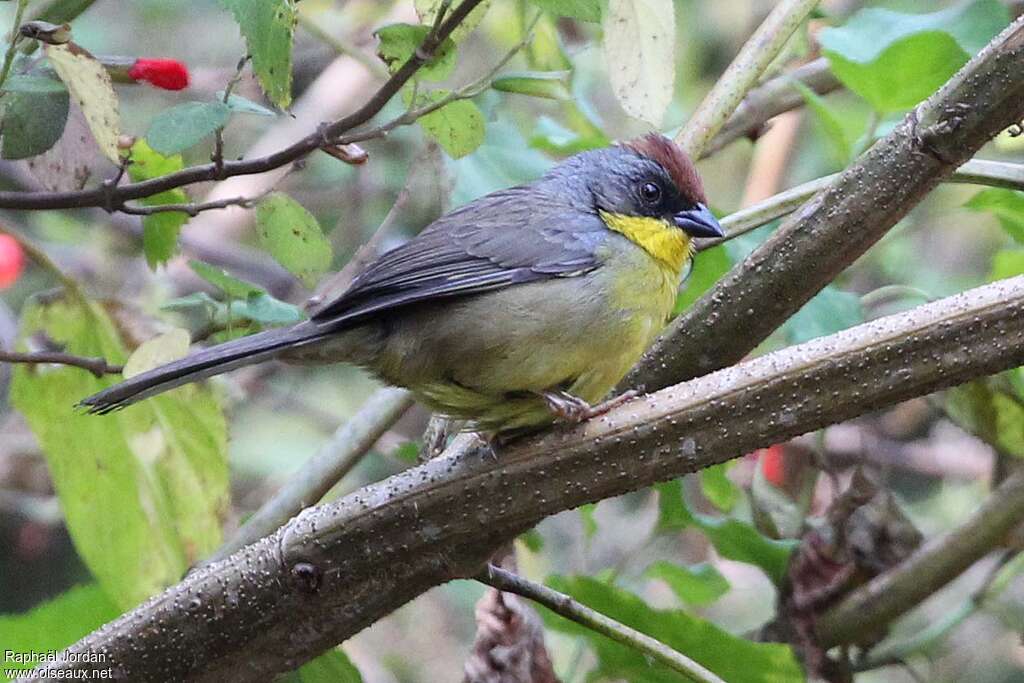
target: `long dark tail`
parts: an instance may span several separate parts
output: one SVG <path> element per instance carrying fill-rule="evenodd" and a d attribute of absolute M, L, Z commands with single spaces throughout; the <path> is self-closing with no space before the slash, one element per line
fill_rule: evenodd
<path fill-rule="evenodd" d="M 122 408 L 144 399 L 186 384 L 279 356 L 282 352 L 317 341 L 329 334 L 325 329 L 307 322 L 289 328 L 275 329 L 238 339 L 196 352 L 184 358 L 142 373 L 104 390 L 81 401 L 79 405 L 88 408 L 89 413 L 104 414 Z"/>

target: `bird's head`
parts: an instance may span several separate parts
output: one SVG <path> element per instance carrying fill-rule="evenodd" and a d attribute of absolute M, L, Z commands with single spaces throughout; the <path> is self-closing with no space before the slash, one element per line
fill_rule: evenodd
<path fill-rule="evenodd" d="M 593 210 L 599 214 L 609 229 L 622 234 L 649 252 L 652 256 L 679 270 L 692 251 L 692 238 L 713 238 L 725 236 L 721 226 L 708 208 L 702 183 L 692 161 L 674 142 L 656 132 L 618 145 L 578 155 L 563 164 L 560 175 L 571 178 Z"/>

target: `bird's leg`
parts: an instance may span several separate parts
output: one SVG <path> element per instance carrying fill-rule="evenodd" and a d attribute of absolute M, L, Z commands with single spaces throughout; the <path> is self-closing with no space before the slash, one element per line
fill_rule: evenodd
<path fill-rule="evenodd" d="M 591 405 L 585 401 L 564 391 L 545 391 L 540 393 L 548 408 L 556 417 L 558 421 L 568 423 L 578 423 L 604 414 L 637 396 L 637 392 L 632 389 L 619 395 L 595 405 Z"/>

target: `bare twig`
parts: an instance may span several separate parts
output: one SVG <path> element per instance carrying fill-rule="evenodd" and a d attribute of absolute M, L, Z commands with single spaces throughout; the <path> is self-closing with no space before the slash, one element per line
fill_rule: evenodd
<path fill-rule="evenodd" d="M 307 510 L 276 532 L 226 559 L 193 572 L 183 582 L 72 646 L 68 653 L 104 652 L 104 662 L 77 656 L 46 663 L 35 675 L 49 677 L 54 669 L 114 668 L 132 680 L 265 680 L 271 673 L 288 669 L 357 632 L 433 586 L 456 577 L 475 577 L 498 547 L 548 515 L 697 470 L 764 446 L 958 383 L 1024 363 L 1024 276 L 1002 281 L 790 348 L 642 397 L 574 428 L 557 430 L 509 444 L 495 456 L 490 448 L 450 452 L 329 504 Z"/>
<path fill-rule="evenodd" d="M 224 126 L 220 126 L 215 131 L 214 149 L 211 155 L 211 162 L 214 164 L 216 173 L 222 174 L 224 161 L 223 157 L 224 147 L 224 141 L 223 136 Z M 250 59 L 250 55 L 244 55 L 237 63 L 235 71 L 232 77 L 226 85 L 222 98 L 224 104 L 228 103 L 234 89 L 241 80 L 244 69 Z M 215 175 L 215 179 L 222 179 L 219 175 Z M 189 214 L 193 216 L 196 214 Z"/>
<path fill-rule="evenodd" d="M 873 632 L 915 606 L 928 596 L 951 581 L 1006 539 L 1007 535 L 1024 521 L 1024 472 L 1018 471 L 1007 478 L 964 524 L 953 531 L 928 541 L 912 556 L 892 570 L 881 575 L 848 596 L 838 605 L 820 618 L 817 624 L 817 633 L 822 645 L 828 647 L 850 641 L 860 635 Z"/>
<path fill-rule="evenodd" d="M 817 0 L 784 0 L 777 4 L 762 24 L 746 43 L 713 88 L 676 137 L 676 142 L 693 158 L 701 157 L 708 143 L 720 130 L 748 92 L 752 88 L 792 35 L 817 4 Z"/>
<path fill-rule="evenodd" d="M 123 366 L 107 364 L 106 359 L 77 356 L 69 353 L 44 351 L 34 352 L 19 352 L 7 351 L 0 349 L 0 363 L 12 363 L 37 365 L 42 364 L 56 364 L 80 368 L 88 371 L 98 378 L 108 374 L 118 374 L 122 372 Z"/>
<path fill-rule="evenodd" d="M 725 683 L 722 679 L 696 662 L 654 638 L 610 618 L 549 587 L 533 582 L 493 565 L 488 565 L 486 570 L 475 577 L 478 581 L 502 591 L 516 594 L 539 603 L 559 615 L 636 650 L 696 683 Z"/>
<path fill-rule="evenodd" d="M 132 215 L 147 216 L 159 213 L 172 212 L 181 212 L 193 217 L 205 211 L 220 209 L 235 206 L 246 208 L 251 208 L 259 201 L 260 197 L 234 197 L 198 203 L 167 204 L 147 206 L 137 206 L 126 204 L 120 207 L 119 211 L 126 214 Z"/>
<path fill-rule="evenodd" d="M 358 110 L 338 120 L 323 126 L 317 131 L 282 149 L 263 156 L 250 159 L 225 161 L 221 167 L 213 162 L 184 169 L 180 171 L 148 180 L 120 185 L 108 193 L 102 187 L 67 192 L 0 192 L 0 208 L 26 210 L 96 207 L 117 210 L 127 201 L 144 198 L 168 190 L 205 181 L 266 172 L 283 166 L 304 157 L 326 143 L 343 144 L 380 136 L 366 133 L 345 136 L 346 133 L 366 123 L 380 111 L 426 61 L 431 58 L 438 47 L 482 0 L 464 0 L 444 18 L 437 28 L 429 33 L 420 47 Z"/>

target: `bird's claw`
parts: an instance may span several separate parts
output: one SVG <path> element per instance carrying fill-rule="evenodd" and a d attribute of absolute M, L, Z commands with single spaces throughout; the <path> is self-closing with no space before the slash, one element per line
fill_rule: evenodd
<path fill-rule="evenodd" d="M 604 414 L 638 396 L 636 391 L 630 390 L 593 406 L 583 400 L 564 391 L 546 391 L 540 393 L 548 408 L 555 416 L 557 421 L 572 424 L 576 424 Z"/>

